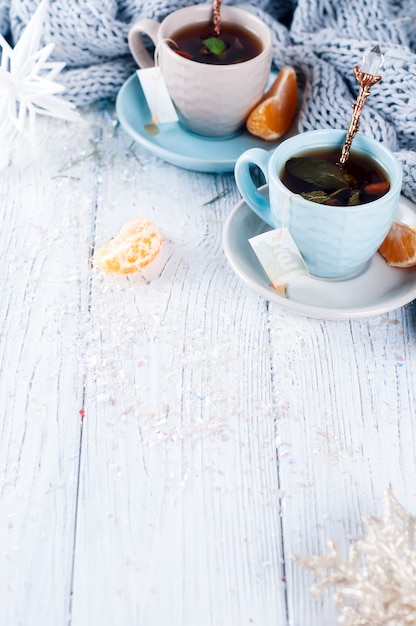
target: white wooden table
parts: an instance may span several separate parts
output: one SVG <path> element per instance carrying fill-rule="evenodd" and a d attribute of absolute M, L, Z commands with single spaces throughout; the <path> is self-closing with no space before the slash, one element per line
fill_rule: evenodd
<path fill-rule="evenodd" d="M 383 514 L 385 489 L 390 485 L 401 504 L 416 514 L 415 450 L 416 376 L 416 308 L 414 304 L 365 320 L 328 321 L 297 316 L 251 292 L 233 273 L 222 250 L 222 224 L 239 199 L 232 174 L 193 173 L 162 161 L 135 143 L 117 124 L 113 107 L 106 105 L 84 112 L 81 125 L 42 118 L 38 124 L 40 155 L 23 155 L 0 173 L 1 224 L 0 337 L 0 610 L 2 626 L 334 626 L 338 614 L 330 592 L 317 600 L 309 594 L 314 577 L 290 559 L 293 554 L 326 554 L 326 542 L 332 538 L 347 552 L 349 540 L 363 536 L 362 516 Z M 124 277 L 108 276 L 91 267 L 92 249 L 113 237 L 126 220 L 145 214 L 158 225 L 166 239 L 162 254 L 145 273 Z"/>

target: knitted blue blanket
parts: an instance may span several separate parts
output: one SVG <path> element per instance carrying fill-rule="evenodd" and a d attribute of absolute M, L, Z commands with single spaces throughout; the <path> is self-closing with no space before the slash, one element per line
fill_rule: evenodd
<path fill-rule="evenodd" d="M 257 14 L 268 23 L 274 34 L 273 62 L 277 69 L 288 64 L 295 68 L 303 96 L 299 119 L 299 131 L 321 128 L 347 128 L 351 117 L 351 107 L 359 90 L 353 72 L 353 65 L 360 65 L 364 53 L 378 43 L 385 57 L 382 81 L 374 87 L 363 111 L 359 130 L 385 143 L 396 155 L 403 165 L 403 193 L 416 202 L 416 0 L 253 0 L 249 1 L 225 0 L 227 4 L 237 4 Z M 104 97 L 115 96 L 120 86 L 135 69 L 127 44 L 127 33 L 132 22 L 142 17 L 161 18 L 177 8 L 196 3 L 189 0 L 50 0 L 44 29 L 43 44 L 54 42 L 53 60 L 65 61 L 67 66 L 58 79 L 66 88 L 66 98 L 78 105 L 84 105 Z M 13 44 L 18 39 L 40 0 L 0 0 L 0 32 L 10 37 Z"/>

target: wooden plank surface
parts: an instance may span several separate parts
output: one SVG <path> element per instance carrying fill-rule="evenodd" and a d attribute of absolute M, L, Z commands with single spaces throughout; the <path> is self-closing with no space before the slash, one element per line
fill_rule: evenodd
<path fill-rule="evenodd" d="M 290 560 L 293 554 L 325 554 L 327 539 L 334 539 L 347 551 L 349 542 L 363 535 L 362 516 L 382 515 L 384 491 L 390 484 L 401 504 L 415 513 L 415 305 L 365 320 L 333 321 L 309 319 L 289 313 L 252 293 L 235 277 L 224 256 L 221 243 L 223 221 L 239 199 L 232 176 L 189 172 L 163 162 L 137 145 L 118 126 L 110 104 L 85 113 L 80 125 L 41 119 L 39 153 L 0 171 L 0 196 L 2 203 L 0 313 L 0 516 L 1 566 L 0 609 L 4 626 L 114 625 L 227 626 L 333 626 L 337 613 L 330 593 L 317 600 L 308 593 L 314 578 Z M 125 277 L 106 276 L 91 266 L 91 252 L 116 234 L 125 220 L 147 214 L 161 229 L 165 242 L 161 255 L 144 273 Z"/>

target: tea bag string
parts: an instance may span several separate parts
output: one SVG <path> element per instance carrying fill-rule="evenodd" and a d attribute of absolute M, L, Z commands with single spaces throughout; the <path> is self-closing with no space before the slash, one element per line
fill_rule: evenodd
<path fill-rule="evenodd" d="M 178 48 L 178 44 L 172 39 L 168 38 L 165 38 L 158 42 L 156 46 L 154 54 L 155 69 L 158 70 L 154 84 L 154 101 L 156 109 L 158 104 L 156 103 L 157 97 L 157 88 L 156 81 L 161 71 L 159 61 L 159 56 L 160 46 L 164 43 L 171 43 Z M 152 124 L 156 126 L 159 122 L 155 111 L 152 111 Z"/>
<path fill-rule="evenodd" d="M 159 60 L 159 54 L 160 48 L 163 43 L 169 43 L 173 44 L 176 48 L 179 48 L 177 42 L 170 38 L 165 38 L 161 40 L 160 40 L 156 46 L 154 54 L 155 67 L 160 69 Z"/>
<path fill-rule="evenodd" d="M 298 195 L 299 194 L 292 193 L 287 195 L 286 196 L 283 205 L 282 212 L 282 216 L 281 225 L 279 231 L 277 235 L 277 239 L 278 239 L 282 238 L 285 225 L 286 215 L 290 199 L 293 197 Z"/>

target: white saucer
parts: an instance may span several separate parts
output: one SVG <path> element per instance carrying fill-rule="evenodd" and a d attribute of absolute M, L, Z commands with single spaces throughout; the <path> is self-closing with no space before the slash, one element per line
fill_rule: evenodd
<path fill-rule="evenodd" d="M 256 137 L 245 130 L 227 139 L 208 138 L 189 132 L 177 122 L 168 123 L 159 125 L 159 134 L 151 135 L 146 131 L 145 125 L 151 123 L 151 115 L 138 78 L 135 72 L 123 85 L 118 93 L 116 101 L 116 109 L 118 118 L 125 131 L 136 141 L 147 148 L 151 152 L 166 161 L 185 169 L 204 172 L 219 173 L 233 171 L 237 159 L 241 153 L 250 148 L 258 147 L 273 150 L 282 140 L 268 142 Z M 286 134 L 285 138 L 296 132 L 296 122 Z M 269 85 L 276 75 L 273 71 L 270 76 Z"/>
<path fill-rule="evenodd" d="M 225 222 L 223 232 L 223 248 L 228 261 L 237 276 L 255 292 L 285 309 L 309 317 L 323 319 L 348 319 L 375 316 L 401 307 L 416 298 L 416 267 L 404 269 L 390 267 L 378 252 L 374 255 L 360 274 L 345 280 L 328 280 L 309 277 L 299 277 L 289 283 L 287 289 L 288 298 L 279 294 L 271 287 L 270 282 L 248 241 L 251 237 L 271 229 L 248 206 L 245 202 L 241 201 L 232 211 Z M 416 212 L 416 206 L 402 195 L 400 203 L 411 206 Z M 262 192 L 267 193 L 267 186 L 263 186 Z"/>

